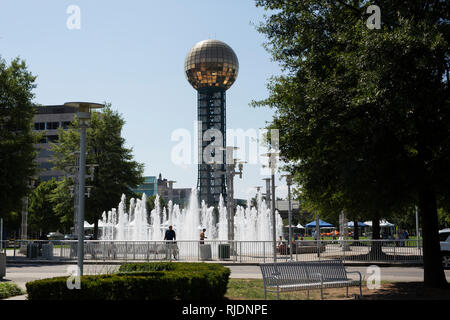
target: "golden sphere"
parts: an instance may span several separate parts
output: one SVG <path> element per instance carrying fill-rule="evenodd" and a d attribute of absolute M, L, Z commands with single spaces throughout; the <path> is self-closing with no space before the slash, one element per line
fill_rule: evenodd
<path fill-rule="evenodd" d="M 204 40 L 197 43 L 188 53 L 185 62 L 185 72 L 187 79 L 192 86 L 197 90 L 204 88 L 221 88 L 226 90 L 230 88 L 235 81 L 238 75 L 239 63 L 236 55 L 230 46 L 225 43 L 218 40 Z"/>

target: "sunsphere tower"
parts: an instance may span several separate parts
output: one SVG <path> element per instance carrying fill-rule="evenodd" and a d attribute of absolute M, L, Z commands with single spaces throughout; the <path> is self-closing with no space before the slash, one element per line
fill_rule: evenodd
<path fill-rule="evenodd" d="M 187 79 L 198 93 L 198 161 L 198 178 L 197 187 L 199 191 L 199 199 L 204 200 L 209 205 L 218 205 L 221 193 L 226 200 L 225 172 L 226 120 L 226 90 L 230 88 L 237 78 L 239 66 L 238 59 L 232 48 L 223 42 L 216 40 L 206 40 L 198 42 L 188 53 L 185 62 L 185 71 Z"/>

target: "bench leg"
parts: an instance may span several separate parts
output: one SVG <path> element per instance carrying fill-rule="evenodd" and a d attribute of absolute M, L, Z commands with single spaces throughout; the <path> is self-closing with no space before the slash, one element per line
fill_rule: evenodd
<path fill-rule="evenodd" d="M 277 288 L 277 299 L 280 300 L 279 291 Z"/>
<path fill-rule="evenodd" d="M 349 297 L 348 292 L 348 285 L 346 288 L 346 297 L 348 298 Z"/>
<path fill-rule="evenodd" d="M 360 295 L 362 298 L 362 285 L 360 281 Z"/>
<path fill-rule="evenodd" d="M 321 287 L 320 291 L 321 289 L 321 300 L 324 300 L 323 295 L 323 287 Z"/>
<path fill-rule="evenodd" d="M 308 301 L 310 297 L 309 293 L 309 290 L 307 290 L 307 297 Z"/>

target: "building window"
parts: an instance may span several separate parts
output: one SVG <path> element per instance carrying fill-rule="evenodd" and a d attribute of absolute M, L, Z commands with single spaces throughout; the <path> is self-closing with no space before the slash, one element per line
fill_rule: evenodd
<path fill-rule="evenodd" d="M 54 130 L 58 129 L 59 125 L 59 122 L 47 122 L 47 130 Z"/>
<path fill-rule="evenodd" d="M 45 122 L 38 122 L 34 123 L 34 129 L 37 130 L 45 130 Z"/>

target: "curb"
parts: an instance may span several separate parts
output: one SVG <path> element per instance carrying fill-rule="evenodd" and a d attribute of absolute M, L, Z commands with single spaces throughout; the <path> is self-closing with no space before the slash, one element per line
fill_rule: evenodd
<path fill-rule="evenodd" d="M 16 259 L 12 260 L 7 260 L 7 266 L 22 265 L 65 265 L 70 264 L 72 265 L 77 264 L 77 260 L 48 260 Z M 344 266 L 361 267 L 366 267 L 374 265 L 381 267 L 423 267 L 423 263 L 410 263 L 388 262 L 344 262 Z M 141 260 L 135 261 L 131 260 L 127 261 L 95 261 L 85 260 L 83 265 L 120 265 L 125 263 L 150 262 Z M 251 262 L 245 263 L 238 262 L 216 261 L 184 261 L 187 262 L 200 262 L 213 263 L 220 264 L 224 266 L 258 266 L 262 263 Z M 161 262 L 159 261 L 150 261 L 153 262 Z"/>

